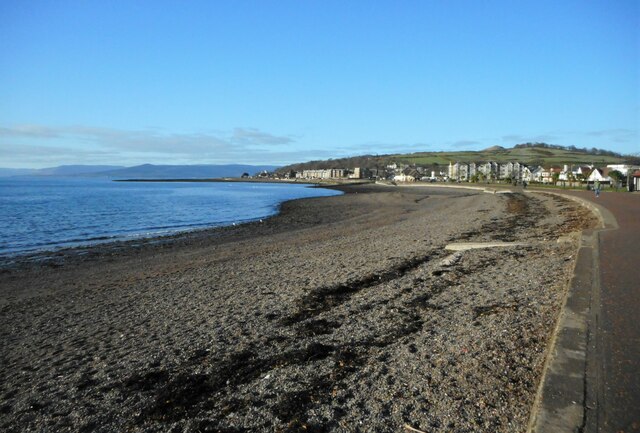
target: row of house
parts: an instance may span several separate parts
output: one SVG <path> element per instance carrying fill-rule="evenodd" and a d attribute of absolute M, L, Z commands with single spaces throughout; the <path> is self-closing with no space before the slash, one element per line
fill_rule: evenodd
<path fill-rule="evenodd" d="M 295 178 L 300 179 L 357 179 L 368 178 L 369 176 L 368 170 L 357 167 L 353 169 L 340 169 L 336 168 L 326 169 L 303 170 L 295 173 Z"/>
<path fill-rule="evenodd" d="M 456 162 L 450 163 L 448 175 L 449 179 L 459 181 L 500 180 L 534 182 L 549 184 L 560 181 L 592 183 L 596 181 L 607 184 L 612 183 L 616 180 L 608 175 L 615 170 L 625 177 L 633 177 L 635 172 L 640 170 L 640 166 L 635 166 L 624 164 L 614 164 L 601 168 L 590 166 L 572 166 L 566 165 L 546 168 L 541 166 L 530 167 L 520 162 L 499 163 L 495 162 L 475 163 Z"/>
<path fill-rule="evenodd" d="M 471 163 L 462 162 L 450 163 L 447 178 L 460 181 L 469 181 L 475 179 L 481 178 L 489 180 L 508 179 L 513 179 L 522 180 L 531 176 L 531 171 L 527 166 L 518 162 L 510 162 L 502 164 L 492 161 L 481 163 L 469 162 Z"/>
<path fill-rule="evenodd" d="M 634 166 L 626 164 L 615 164 L 600 168 L 592 166 L 570 165 L 546 167 L 538 166 L 530 166 L 517 161 L 502 163 L 489 161 L 480 163 L 472 162 L 451 162 L 448 167 L 435 166 L 431 168 L 394 164 L 381 168 L 372 169 L 355 167 L 351 169 L 339 168 L 304 170 L 297 172 L 291 172 L 287 177 L 302 179 L 384 179 L 399 182 L 432 181 L 446 181 L 469 182 L 488 181 L 533 182 L 547 184 L 559 182 L 584 182 L 591 183 L 598 181 L 602 184 L 613 184 L 616 179 L 608 175 L 615 170 L 625 177 L 630 176 L 632 184 L 640 182 L 640 166 Z M 640 191 L 640 183 L 633 188 Z"/>

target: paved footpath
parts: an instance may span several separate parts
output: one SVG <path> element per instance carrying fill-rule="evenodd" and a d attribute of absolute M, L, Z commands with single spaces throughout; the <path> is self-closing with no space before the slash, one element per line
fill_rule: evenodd
<path fill-rule="evenodd" d="M 594 296 L 596 303 L 591 305 L 595 312 L 595 325 L 591 327 L 596 339 L 587 356 L 587 362 L 592 364 L 586 377 L 588 401 L 584 427 L 586 432 L 612 432 L 617 433 L 640 432 L 640 194 L 605 192 L 596 198 L 592 191 L 568 191 L 567 194 L 588 200 L 608 210 L 617 222 L 618 228 L 598 231 L 598 251 L 596 259 L 599 270 L 599 293 Z"/>

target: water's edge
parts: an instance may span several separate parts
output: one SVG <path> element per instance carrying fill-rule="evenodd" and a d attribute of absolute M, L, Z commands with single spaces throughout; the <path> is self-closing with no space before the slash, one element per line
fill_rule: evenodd
<path fill-rule="evenodd" d="M 314 199 L 339 195 L 344 193 L 340 188 L 326 187 L 321 187 L 311 184 L 296 184 L 312 190 L 321 190 L 332 191 L 332 195 L 322 194 L 284 199 L 274 202 L 268 211 L 260 215 L 247 218 L 235 219 L 231 221 L 196 224 L 174 228 L 170 227 L 159 227 L 168 230 L 148 231 L 144 233 L 120 233 L 109 236 L 101 236 L 73 239 L 63 242 L 36 244 L 31 248 L 19 251 L 0 251 L 0 269 L 10 268 L 19 263 L 38 263 L 73 256 L 86 256 L 105 253 L 106 250 L 119 251 L 130 248 L 140 248 L 145 245 L 170 243 L 182 239 L 213 233 L 217 230 L 258 222 L 262 222 L 279 215 L 284 204 L 292 201 Z"/>

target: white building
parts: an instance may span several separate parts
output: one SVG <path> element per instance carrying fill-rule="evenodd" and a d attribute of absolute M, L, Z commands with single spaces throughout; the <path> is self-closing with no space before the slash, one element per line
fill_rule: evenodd
<path fill-rule="evenodd" d="M 635 172 L 631 174 L 631 176 L 633 188 L 634 191 L 640 191 L 640 170 L 636 170 Z"/>
<path fill-rule="evenodd" d="M 353 173 L 349 175 L 349 178 L 356 179 L 360 179 L 363 177 L 363 173 L 360 167 L 356 167 L 355 169 L 354 167 Z"/>
<path fill-rule="evenodd" d="M 497 179 L 499 174 L 499 164 L 492 161 L 490 161 L 485 163 L 481 163 L 477 165 L 477 171 L 482 174 L 488 179 Z"/>
<path fill-rule="evenodd" d="M 573 175 L 573 174 L 570 170 L 569 166 L 566 164 L 565 164 L 557 180 L 564 181 L 570 180 L 570 177 L 574 176 Z"/>
<path fill-rule="evenodd" d="M 548 178 L 549 176 L 548 172 L 544 167 L 540 166 L 539 166 L 532 171 L 532 181 L 542 183 L 544 178 Z"/>
<path fill-rule="evenodd" d="M 594 168 L 588 177 L 586 182 L 592 183 L 598 181 L 601 183 L 612 183 L 612 178 L 608 176 L 610 169 L 606 168 L 601 169 L 599 168 Z"/>
<path fill-rule="evenodd" d="M 614 171 L 618 171 L 621 173 L 625 176 L 629 175 L 630 173 L 633 174 L 636 170 L 640 169 L 640 166 L 637 166 L 625 164 L 611 164 L 606 166 L 606 168 L 610 169 L 611 171 L 616 170 Z"/>
<path fill-rule="evenodd" d="M 499 169 L 499 179 L 513 179 L 521 181 L 523 177 L 523 173 L 524 165 L 518 162 L 509 162 L 505 164 L 500 164 Z"/>
<path fill-rule="evenodd" d="M 303 170 L 301 177 L 307 179 L 328 179 L 345 178 L 347 175 L 347 170 L 343 169 L 317 169 L 315 170 Z"/>
<path fill-rule="evenodd" d="M 523 165 L 521 179 L 522 181 L 531 182 L 533 181 L 533 174 L 532 170 L 528 167 Z"/>
<path fill-rule="evenodd" d="M 408 168 L 399 173 L 394 176 L 394 181 L 401 182 L 414 182 L 420 179 L 420 174 L 417 170 Z"/>
<path fill-rule="evenodd" d="M 450 179 L 461 181 L 467 181 L 476 174 L 477 170 L 476 164 L 474 163 L 457 162 L 454 164 L 450 162 L 449 171 L 448 175 Z"/>
<path fill-rule="evenodd" d="M 416 178 L 408 174 L 402 173 L 398 174 L 397 173 L 394 177 L 394 181 L 399 182 L 413 182 L 417 179 Z"/>

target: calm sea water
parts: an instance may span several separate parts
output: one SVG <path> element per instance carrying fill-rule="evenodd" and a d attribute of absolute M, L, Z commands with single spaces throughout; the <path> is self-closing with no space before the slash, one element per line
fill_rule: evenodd
<path fill-rule="evenodd" d="M 292 184 L 220 183 L 135 183 L 88 179 L 0 179 L 0 257 L 59 248 L 100 243 L 131 238 L 159 236 L 201 228 L 228 225 L 259 219 L 275 214 L 283 201 L 300 198 L 337 195 L 337 191 Z"/>

